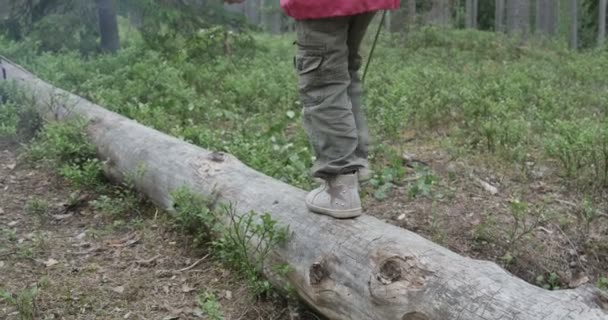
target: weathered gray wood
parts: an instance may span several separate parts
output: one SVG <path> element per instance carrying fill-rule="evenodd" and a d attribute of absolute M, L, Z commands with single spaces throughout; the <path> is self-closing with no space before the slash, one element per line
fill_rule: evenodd
<path fill-rule="evenodd" d="M 221 156 L 146 127 L 48 84 L 15 65 L 4 61 L 8 79 L 16 81 L 34 99 L 39 110 L 51 119 L 64 120 L 76 115 L 89 119 L 88 132 L 113 177 L 119 178 L 145 165 L 143 174 L 135 176 L 135 186 L 159 206 L 170 209 L 172 205 L 170 193 L 183 185 L 201 194 L 219 193 L 220 200 L 234 203 L 239 213 L 251 211 L 267 212 L 282 224 L 290 226 L 291 235 L 287 244 L 273 251 L 272 261 L 288 263 L 294 270 L 284 279 L 267 270 L 266 274 L 276 284 L 284 285 L 289 282 L 303 300 L 331 319 L 376 320 L 490 320 L 494 319 L 549 320 L 593 320 L 608 319 L 608 297 L 592 286 L 585 286 L 574 290 L 550 291 L 531 285 L 511 275 L 493 263 L 463 257 L 408 231 L 382 222 L 370 215 L 351 220 L 340 221 L 307 212 L 304 203 L 305 192 L 252 170 L 230 155 Z"/>

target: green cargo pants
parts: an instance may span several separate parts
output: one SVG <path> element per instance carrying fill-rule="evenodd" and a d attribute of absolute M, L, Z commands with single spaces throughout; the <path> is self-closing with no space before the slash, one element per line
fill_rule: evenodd
<path fill-rule="evenodd" d="M 308 135 L 316 157 L 312 170 L 312 176 L 325 178 L 356 170 L 367 165 L 369 135 L 362 104 L 362 84 L 358 72 L 362 64 L 362 58 L 359 52 L 361 43 L 375 12 L 355 16 L 297 21 L 297 39 L 298 49 L 294 62 L 298 73 L 300 99 L 303 106 L 303 124 Z"/>

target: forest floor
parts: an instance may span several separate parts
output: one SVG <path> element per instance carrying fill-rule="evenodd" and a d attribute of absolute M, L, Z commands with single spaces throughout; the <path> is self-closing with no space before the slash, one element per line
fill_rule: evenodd
<path fill-rule="evenodd" d="M 415 232 L 460 254 L 478 259 L 496 262 L 515 275 L 533 284 L 549 289 L 574 288 L 590 282 L 606 290 L 608 284 L 607 275 L 608 247 L 605 243 L 608 233 L 608 215 L 605 208 L 587 203 L 585 191 L 563 185 L 563 179 L 556 175 L 557 168 L 550 163 L 529 161 L 526 174 L 495 158 L 481 155 L 455 159 L 431 137 L 409 139 L 403 159 L 403 165 L 407 170 L 400 184 L 395 184 L 378 194 L 381 187 L 366 185 L 364 199 L 366 212 L 387 222 Z"/>
<path fill-rule="evenodd" d="M 254 298 L 235 274 L 205 252 L 191 248 L 184 236 L 173 230 L 163 215 L 151 206 L 144 206 L 137 212 L 117 220 L 93 208 L 89 202 L 97 196 L 91 193 L 77 193 L 64 179 L 45 169 L 22 159 L 20 146 L 13 140 L 0 138 L 0 287 L 3 298 L 0 302 L 0 319 L 253 319 L 319 319 L 311 313 L 291 306 L 285 301 L 275 298 L 264 301 Z"/>

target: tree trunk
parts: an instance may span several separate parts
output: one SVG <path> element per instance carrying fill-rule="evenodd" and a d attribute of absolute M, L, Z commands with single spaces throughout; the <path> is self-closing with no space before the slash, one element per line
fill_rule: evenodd
<path fill-rule="evenodd" d="M 476 1 L 474 0 L 466 0 L 466 9 L 465 7 L 466 15 L 466 28 L 476 28 L 476 23 L 477 19 L 476 12 L 476 7 L 475 9 Z"/>
<path fill-rule="evenodd" d="M 570 38 L 570 48 L 573 49 L 577 49 L 578 47 L 578 0 L 570 0 L 571 11 Z"/>
<path fill-rule="evenodd" d="M 560 1 L 547 0 L 548 2 L 547 28 L 547 33 L 552 36 L 558 35 L 559 20 L 560 14 Z"/>
<path fill-rule="evenodd" d="M 599 46 L 603 46 L 605 42 L 606 38 L 606 15 L 608 0 L 600 0 L 599 5 L 598 29 L 598 44 Z"/>
<path fill-rule="evenodd" d="M 545 26 L 546 25 L 545 20 L 547 12 L 546 9 L 546 0 L 536 0 L 535 17 L 535 33 L 538 34 L 544 34 L 546 33 Z"/>
<path fill-rule="evenodd" d="M 258 3 L 257 1 L 252 0 L 250 1 L 246 1 L 246 8 L 245 10 L 248 22 L 253 25 L 259 25 L 260 21 L 259 16 L 259 8 L 257 7 Z"/>
<path fill-rule="evenodd" d="M 407 0 L 407 22 L 409 30 L 413 30 L 415 28 L 417 21 L 417 19 L 416 0 Z"/>
<path fill-rule="evenodd" d="M 397 10 L 387 12 L 385 21 L 387 25 L 390 32 L 401 32 L 405 30 L 406 24 L 406 17 L 407 19 L 406 11 L 407 9 L 402 7 Z"/>
<path fill-rule="evenodd" d="M 530 21 L 530 0 L 512 0 L 507 2 L 507 16 L 508 32 L 512 34 L 521 34 L 525 39 L 527 36 L 529 31 Z"/>
<path fill-rule="evenodd" d="M 383 222 L 369 215 L 350 220 L 337 220 L 309 212 L 304 205 L 305 192 L 250 169 L 232 156 L 206 150 L 142 125 L 48 84 L 10 62 L 3 61 L 9 81 L 14 79 L 47 119 L 63 121 L 77 116 L 88 121 L 87 132 L 105 165 L 106 173 L 113 179 L 132 178 L 135 186 L 159 206 L 171 212 L 173 207 L 171 192 L 184 186 L 193 192 L 207 196 L 215 195 L 217 203 L 234 203 L 237 214 L 250 212 L 269 213 L 280 225 L 289 226 L 290 234 L 285 245 L 274 248 L 265 265 L 269 266 L 284 263 L 290 266 L 288 275 L 279 275 L 269 267 L 263 271 L 272 283 L 283 288 L 289 284 L 301 298 L 320 313 L 331 319 L 374 320 L 446 320 L 455 319 L 478 320 L 501 319 L 536 320 L 605 320 L 608 316 L 608 294 L 588 284 L 572 290 L 549 291 L 529 284 L 511 275 L 493 263 L 463 257 L 409 231 Z M 130 174 L 144 167 L 144 171 L 136 175 Z"/>
<path fill-rule="evenodd" d="M 505 4 L 504 0 L 495 0 L 495 32 L 505 32 L 504 24 L 505 8 Z"/>
<path fill-rule="evenodd" d="M 120 49 L 120 45 L 116 12 L 114 2 L 114 0 L 96 0 L 97 2 L 99 19 L 101 40 L 100 48 L 102 52 L 116 53 Z"/>
<path fill-rule="evenodd" d="M 432 24 L 444 26 L 449 26 L 451 23 L 450 4 L 450 0 L 433 0 L 431 9 L 428 13 L 427 17 L 427 21 Z"/>
<path fill-rule="evenodd" d="M 479 12 L 479 0 L 473 0 L 473 11 L 474 9 L 473 15 L 474 19 L 473 20 L 473 28 L 477 29 L 478 28 Z"/>

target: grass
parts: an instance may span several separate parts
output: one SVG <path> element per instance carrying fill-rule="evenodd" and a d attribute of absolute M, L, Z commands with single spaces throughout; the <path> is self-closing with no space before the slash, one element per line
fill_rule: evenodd
<path fill-rule="evenodd" d="M 19 320 L 34 320 L 36 315 L 36 298 L 38 294 L 39 290 L 36 286 L 32 288 L 24 289 L 24 290 L 16 294 L 6 291 L 0 289 L 0 299 L 1 299 L 9 303 L 15 307 L 18 313 Z"/>
<path fill-rule="evenodd" d="M 25 208 L 25 212 L 31 215 L 35 216 L 40 217 L 48 213 L 49 209 L 49 205 L 47 201 L 43 199 L 35 198 L 33 198 L 27 202 Z"/>
<path fill-rule="evenodd" d="M 198 301 L 200 308 L 204 312 L 208 319 L 213 320 L 224 320 L 225 318 L 221 308 L 221 305 L 214 294 L 206 292 L 199 296 Z"/>

